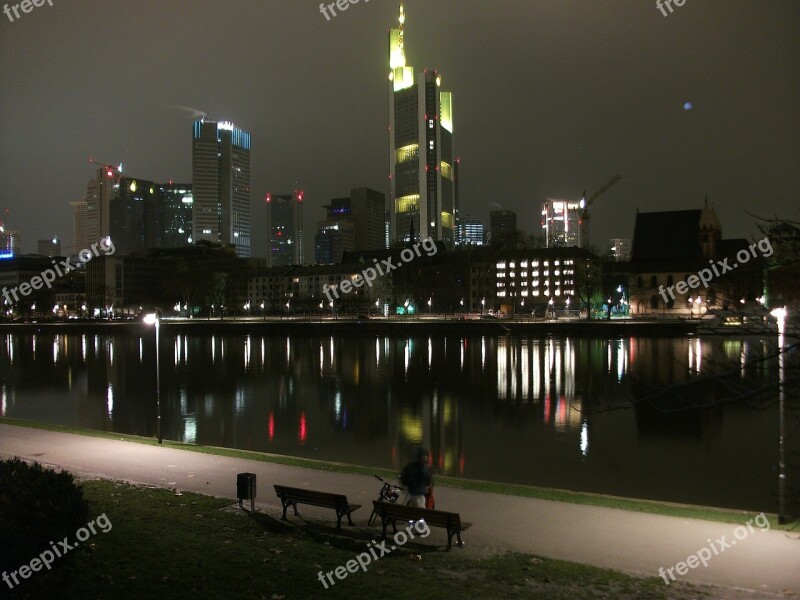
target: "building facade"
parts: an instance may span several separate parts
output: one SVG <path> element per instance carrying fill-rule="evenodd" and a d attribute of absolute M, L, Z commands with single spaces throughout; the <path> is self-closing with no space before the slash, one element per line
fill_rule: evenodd
<path fill-rule="evenodd" d="M 466 216 L 462 216 L 459 220 L 456 231 L 456 245 L 461 246 L 480 246 L 484 245 L 485 237 L 485 229 L 484 222 L 481 218 Z"/>
<path fill-rule="evenodd" d="M 514 211 L 506 210 L 490 211 L 490 234 L 492 242 L 497 242 L 510 235 L 514 235 L 517 230 L 517 216 Z"/>
<path fill-rule="evenodd" d="M 453 244 L 455 237 L 455 183 L 453 141 L 453 115 L 452 94 L 442 88 L 442 77 L 436 70 L 426 70 L 415 74 L 413 67 L 407 64 L 404 41 L 405 11 L 401 1 L 398 27 L 389 30 L 389 131 L 390 135 L 389 154 L 390 191 L 389 196 L 392 242 L 407 242 L 430 237 Z"/>
<path fill-rule="evenodd" d="M 236 127 L 234 123 L 199 120 L 194 123 L 192 160 L 193 170 L 193 199 L 192 240 L 234 245 L 238 257 L 249 257 L 251 253 L 250 178 L 250 134 Z"/>
<path fill-rule="evenodd" d="M 53 258 L 58 256 L 62 256 L 61 251 L 61 242 L 56 235 L 53 239 L 42 240 L 38 240 L 37 245 L 37 254 Z"/>
<path fill-rule="evenodd" d="M 303 209 L 304 191 L 296 190 L 291 194 L 284 194 L 280 195 L 268 194 L 266 198 L 267 214 L 268 251 L 267 256 L 267 267 L 284 267 L 303 264 L 304 260 L 303 246 L 304 242 L 304 228 Z"/>
<path fill-rule="evenodd" d="M 545 236 L 546 247 L 551 248 L 576 246 L 582 248 L 585 242 L 583 234 L 582 219 L 583 208 L 581 202 L 553 199 L 548 198 L 543 204 L 542 213 L 542 226 Z"/>
<path fill-rule="evenodd" d="M 73 212 L 73 242 L 72 251 L 76 252 L 89 247 L 87 231 L 87 201 L 84 199 L 69 203 Z"/>

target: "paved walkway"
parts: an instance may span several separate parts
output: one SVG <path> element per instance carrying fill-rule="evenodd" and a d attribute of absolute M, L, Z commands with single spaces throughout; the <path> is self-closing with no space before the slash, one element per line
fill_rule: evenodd
<path fill-rule="evenodd" d="M 463 519 L 474 524 L 463 536 L 468 550 L 503 548 L 657 577 L 660 567 L 669 568 L 698 552 L 723 536 L 731 546 L 708 561 L 708 566 L 691 569 L 680 580 L 697 583 L 715 584 L 800 597 L 800 541 L 797 534 L 775 531 L 756 531 L 734 543 L 734 525 L 525 498 L 442 487 L 436 489 L 438 507 L 460 513 Z M 272 489 L 272 483 L 345 493 L 351 501 L 364 505 L 355 515 L 357 524 L 366 520 L 379 483 L 369 476 L 327 472 L 204 454 L 195 452 L 0 424 L 0 457 L 7 458 L 15 456 L 85 474 L 151 484 L 235 499 L 236 473 L 256 472 L 258 488 L 257 506 L 273 509 L 281 506 Z M 437 529 L 429 539 L 443 544 L 447 537 Z M 306 507 L 302 512 L 316 515 L 314 508 Z M 322 511 L 319 515 L 332 518 L 332 511 Z"/>

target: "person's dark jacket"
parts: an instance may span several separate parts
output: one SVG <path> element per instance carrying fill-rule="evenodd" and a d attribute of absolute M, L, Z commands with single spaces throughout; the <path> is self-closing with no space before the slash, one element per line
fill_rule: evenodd
<path fill-rule="evenodd" d="M 404 469 L 401 478 L 401 482 L 407 486 L 409 494 L 413 496 L 425 495 L 428 491 L 428 487 L 432 485 L 432 477 L 427 465 L 422 462 L 415 460 L 408 464 Z"/>

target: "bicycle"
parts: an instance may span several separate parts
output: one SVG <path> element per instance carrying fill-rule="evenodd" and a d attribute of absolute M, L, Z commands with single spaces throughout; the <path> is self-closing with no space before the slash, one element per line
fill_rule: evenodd
<path fill-rule="evenodd" d="M 400 496 L 400 492 L 406 491 L 403 487 L 391 483 L 376 475 L 372 475 L 383 484 L 379 492 L 377 500 L 381 502 L 396 503 Z M 368 521 L 368 526 L 372 526 L 375 522 L 377 518 L 377 514 L 374 509 Z"/>

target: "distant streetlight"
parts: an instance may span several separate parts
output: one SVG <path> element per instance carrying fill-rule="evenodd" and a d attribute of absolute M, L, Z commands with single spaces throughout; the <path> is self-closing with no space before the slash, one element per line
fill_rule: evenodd
<path fill-rule="evenodd" d="M 158 443 L 162 445 L 162 422 L 160 400 L 160 322 L 157 313 L 149 313 L 143 318 L 143 322 L 150 326 L 155 325 L 156 351 L 156 374 L 157 378 L 156 387 L 157 419 L 157 431 Z"/>
<path fill-rule="evenodd" d="M 485 296 L 481 301 L 481 316 L 482 316 L 484 311 L 485 305 Z"/>

